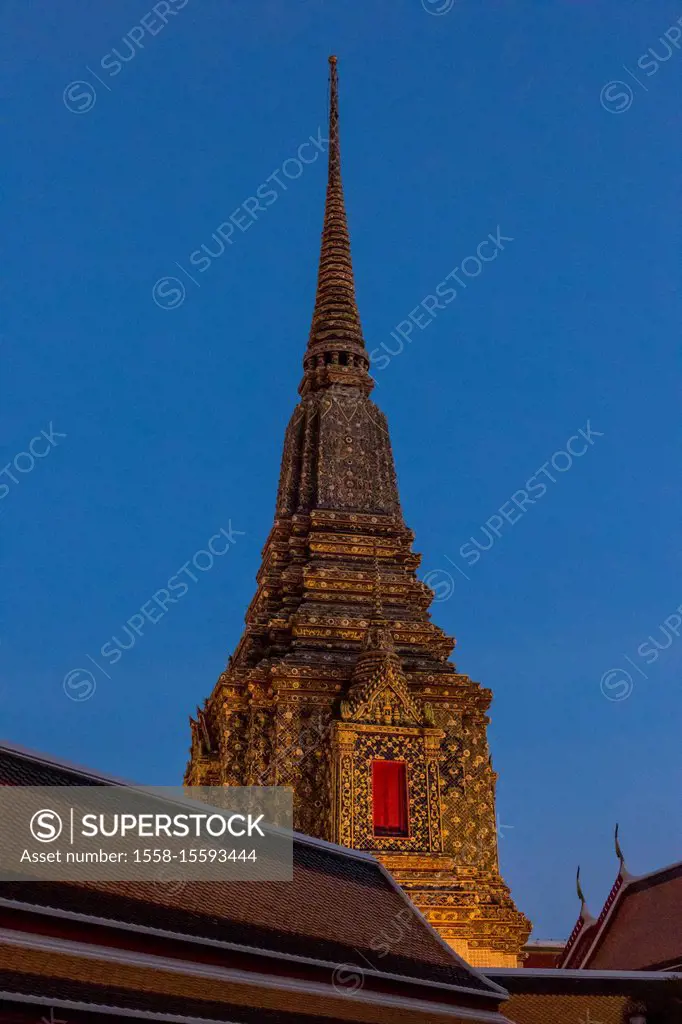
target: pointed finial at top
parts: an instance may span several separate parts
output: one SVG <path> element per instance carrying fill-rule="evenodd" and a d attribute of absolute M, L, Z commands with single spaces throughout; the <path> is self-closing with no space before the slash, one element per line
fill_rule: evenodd
<path fill-rule="evenodd" d="M 615 851 L 620 863 L 621 869 L 621 874 L 625 869 L 625 860 L 624 856 L 619 840 L 619 824 L 617 823 L 615 827 L 614 840 L 615 847 Z"/>
<path fill-rule="evenodd" d="M 301 394 L 338 384 L 359 387 L 368 395 L 374 384 L 369 374 L 370 362 L 364 340 L 356 301 L 350 244 L 341 174 L 337 57 L 332 55 L 329 59 L 328 179 L 315 303 L 307 349 L 304 359 L 304 376 L 299 389 Z"/>
<path fill-rule="evenodd" d="M 578 898 L 581 904 L 580 915 L 584 922 L 589 923 L 594 921 L 595 919 L 588 909 L 586 899 L 582 887 L 580 879 L 580 866 L 578 866 L 576 876 L 576 889 Z"/>
<path fill-rule="evenodd" d="M 619 825 L 616 823 L 614 837 L 614 841 L 616 854 L 619 860 L 619 877 L 623 882 L 627 882 L 635 877 L 628 870 L 625 863 L 625 859 L 619 840 Z"/>
<path fill-rule="evenodd" d="M 342 189 L 340 174 L 340 143 L 337 57 L 333 55 L 329 57 L 330 76 L 329 85 L 329 147 L 328 184 L 332 184 L 332 180 Z"/>
<path fill-rule="evenodd" d="M 586 902 L 584 892 L 583 892 L 580 880 L 580 866 L 578 866 L 576 876 L 576 889 L 578 898 L 580 901 L 582 906 L 585 906 Z"/>

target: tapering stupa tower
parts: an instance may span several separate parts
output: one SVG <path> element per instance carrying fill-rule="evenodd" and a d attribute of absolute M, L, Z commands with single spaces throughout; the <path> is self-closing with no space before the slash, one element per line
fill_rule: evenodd
<path fill-rule="evenodd" d="M 293 787 L 295 828 L 314 836 L 376 854 L 447 942 L 473 965 L 516 966 L 531 924 L 516 908 L 499 873 L 495 808 L 495 781 L 486 738 L 491 692 L 458 672 L 448 659 L 455 642 L 430 621 L 431 591 L 415 576 L 421 558 L 412 551 L 413 535 L 403 521 L 386 418 L 370 398 L 373 383 L 356 300 L 341 172 L 336 58 L 331 57 L 330 73 L 328 182 L 316 297 L 298 404 L 286 430 L 274 525 L 264 547 L 256 593 L 246 613 L 244 635 L 193 724 L 186 784 L 280 785 Z"/>

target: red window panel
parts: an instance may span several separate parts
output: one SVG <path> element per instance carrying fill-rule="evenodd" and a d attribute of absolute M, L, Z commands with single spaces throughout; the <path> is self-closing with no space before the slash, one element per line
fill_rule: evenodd
<path fill-rule="evenodd" d="M 407 777 L 407 764 L 403 761 L 372 760 L 373 819 L 374 831 L 375 836 L 409 836 Z"/>

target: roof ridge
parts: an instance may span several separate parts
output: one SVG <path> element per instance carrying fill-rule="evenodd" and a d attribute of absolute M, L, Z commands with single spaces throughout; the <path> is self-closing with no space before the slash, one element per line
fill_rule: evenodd
<path fill-rule="evenodd" d="M 633 875 L 623 868 L 622 862 L 617 876 L 609 891 L 598 917 L 587 919 L 580 915 L 566 944 L 563 962 L 568 963 L 576 952 L 581 952 L 579 940 L 589 939 L 579 960 L 580 965 L 587 963 L 591 955 L 595 953 L 608 923 L 613 919 L 617 910 L 629 893 L 641 891 L 669 881 L 665 876 L 672 872 L 676 872 L 682 875 L 682 860 L 660 869 L 641 875 Z"/>
<path fill-rule="evenodd" d="M 657 876 L 661 876 L 671 871 L 678 871 L 682 874 L 682 860 L 670 864 L 665 867 L 640 875 L 631 875 L 627 881 L 626 885 L 628 886 L 649 881 L 653 879 Z"/>

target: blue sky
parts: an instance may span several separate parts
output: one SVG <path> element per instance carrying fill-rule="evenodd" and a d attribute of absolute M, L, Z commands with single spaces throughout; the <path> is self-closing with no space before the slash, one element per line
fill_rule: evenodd
<path fill-rule="evenodd" d="M 0 501 L 6 581 L 0 649 L 3 733 L 15 741 L 146 783 L 178 782 L 190 741 L 186 717 L 209 691 L 237 641 L 272 515 L 284 427 L 295 402 L 313 300 L 324 191 L 325 158 L 287 164 L 325 123 L 327 54 L 339 54 L 344 172 L 359 299 L 368 346 L 396 349 L 398 325 L 411 340 L 376 373 L 375 399 L 389 416 L 406 520 L 415 531 L 424 575 L 436 585 L 435 621 L 458 639 L 456 665 L 495 691 L 490 738 L 497 771 L 503 873 L 542 937 L 566 937 L 577 914 L 573 880 L 578 861 L 592 908 L 599 907 L 617 871 L 611 835 L 617 819 L 631 870 L 643 873 L 680 858 L 680 731 L 682 648 L 675 611 L 680 605 L 679 115 L 682 51 L 675 48 L 679 4 L 602 0 L 365 2 L 176 0 L 160 7 L 166 21 L 138 0 L 60 5 L 8 0 L 3 15 L 5 257 L 0 329 L 5 387 Z M 99 657 L 100 648 L 220 529 L 233 530 L 229 547 L 113 665 Z M 428 320 L 420 303 L 455 271 L 457 296 Z M 201 271 L 192 257 L 224 223 L 231 242 Z M 250 221 L 241 205 L 269 180 L 277 195 Z M 499 232 L 510 239 L 490 262 L 471 261 L 484 239 Z M 86 701 L 80 678 L 64 676 L 82 666 L 93 670 L 97 688 Z"/>

